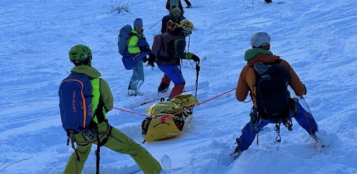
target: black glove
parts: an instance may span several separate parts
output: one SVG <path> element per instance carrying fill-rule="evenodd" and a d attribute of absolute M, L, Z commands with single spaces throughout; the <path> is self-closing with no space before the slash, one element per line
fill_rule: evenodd
<path fill-rule="evenodd" d="M 154 65 L 155 60 L 155 56 L 152 52 L 151 54 L 150 52 L 148 60 L 148 65 L 152 67 L 155 67 L 155 63 Z"/>
<path fill-rule="evenodd" d="M 145 46 L 146 47 L 139 47 L 140 51 L 143 52 L 149 52 L 150 48 L 149 50 L 149 47 Z"/>
<path fill-rule="evenodd" d="M 200 58 L 194 54 L 193 54 L 191 59 L 198 63 L 199 65 L 200 61 Z"/>
<path fill-rule="evenodd" d="M 155 67 L 155 66 L 154 62 L 148 61 L 147 66 Z"/>
<path fill-rule="evenodd" d="M 148 57 L 146 56 L 142 59 L 143 63 L 146 63 L 148 61 Z"/>

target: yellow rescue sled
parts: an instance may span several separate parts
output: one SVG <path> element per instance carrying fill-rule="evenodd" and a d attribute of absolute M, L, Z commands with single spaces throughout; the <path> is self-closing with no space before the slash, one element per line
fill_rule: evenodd
<path fill-rule="evenodd" d="M 142 121 L 142 134 L 145 138 L 144 142 L 147 141 L 152 141 L 164 139 L 176 136 L 181 134 L 181 133 L 193 117 L 193 106 L 199 103 L 195 97 L 191 94 L 182 94 L 175 97 L 170 101 L 162 102 L 154 104 L 147 109 L 146 113 L 151 116 Z"/>

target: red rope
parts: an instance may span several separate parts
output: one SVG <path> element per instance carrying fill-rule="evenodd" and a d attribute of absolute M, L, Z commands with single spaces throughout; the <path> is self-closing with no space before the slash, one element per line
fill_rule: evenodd
<path fill-rule="evenodd" d="M 152 117 L 145 114 L 140 113 L 127 110 L 121 109 L 122 108 L 113 107 L 113 109 L 115 109 L 125 112 L 134 114 L 143 116 L 148 117 Z"/>
<path fill-rule="evenodd" d="M 234 88 L 230 90 L 216 96 L 206 100 L 198 104 L 202 104 L 217 98 L 226 94 L 235 90 L 237 89 L 235 88 Z"/>
<path fill-rule="evenodd" d="M 164 121 L 166 117 L 171 116 L 169 115 L 174 115 L 179 114 L 193 108 L 197 106 L 208 102 L 212 100 L 222 96 L 235 90 L 237 89 L 235 88 L 234 88 L 230 90 L 218 95 L 203 101 L 204 102 L 201 102 L 190 107 L 184 109 L 175 113 L 171 114 L 163 115 L 165 116 L 158 118 L 162 120 L 160 121 Z M 144 114 L 140 113 L 127 110 L 121 109 L 122 108 L 112 107 L 115 109 L 125 112 L 134 114 L 143 116 L 155 119 L 154 117 Z M 247 103 L 251 101 L 251 99 L 248 101 L 244 101 L 242 102 Z"/>

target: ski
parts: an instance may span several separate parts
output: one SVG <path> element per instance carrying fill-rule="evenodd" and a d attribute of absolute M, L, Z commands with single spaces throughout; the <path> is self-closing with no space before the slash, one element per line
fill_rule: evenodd
<path fill-rule="evenodd" d="M 147 104 L 150 103 L 157 101 L 164 100 L 165 98 L 169 97 L 171 90 L 166 91 L 168 92 L 162 93 L 157 93 L 156 95 L 152 96 L 145 97 L 145 98 L 143 101 L 139 102 L 136 101 L 128 103 L 127 103 L 123 106 L 128 109 L 133 109 Z M 209 86 L 209 82 L 207 81 L 202 82 L 198 83 L 197 88 L 197 89 L 201 89 L 206 87 Z M 195 91 L 196 89 L 196 85 L 193 85 L 189 86 L 185 86 L 184 91 L 184 92 L 188 92 Z"/>

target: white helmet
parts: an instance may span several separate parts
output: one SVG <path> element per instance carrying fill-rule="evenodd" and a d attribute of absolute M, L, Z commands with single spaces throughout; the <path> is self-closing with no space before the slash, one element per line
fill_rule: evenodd
<path fill-rule="evenodd" d="M 251 39 L 251 46 L 258 47 L 264 44 L 270 44 L 271 39 L 268 33 L 264 32 L 258 32 L 254 33 Z"/>

